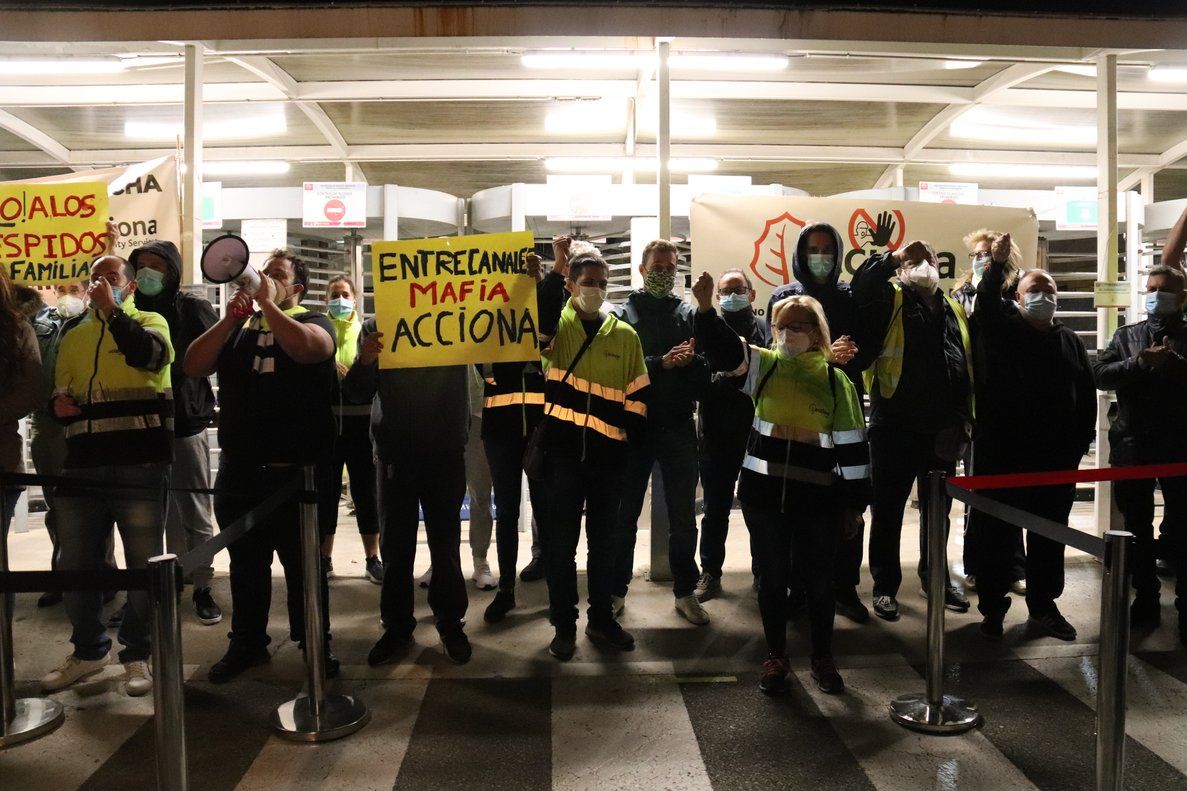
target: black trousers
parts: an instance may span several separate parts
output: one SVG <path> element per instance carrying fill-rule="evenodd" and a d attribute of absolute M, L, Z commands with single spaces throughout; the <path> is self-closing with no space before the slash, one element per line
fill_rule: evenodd
<path fill-rule="evenodd" d="M 351 495 L 355 505 L 359 535 L 376 535 L 380 532 L 378 514 L 376 484 L 376 468 L 370 430 L 370 417 L 365 415 L 342 417 L 342 431 L 335 439 L 332 455 L 327 462 L 319 465 L 319 525 L 324 536 L 336 534 L 339 497 L 341 491 L 343 467 L 349 472 Z"/>
<path fill-rule="evenodd" d="M 749 435 L 749 420 L 738 426 L 715 426 L 705 418 L 700 445 L 699 464 L 704 506 L 704 512 L 701 522 L 699 555 L 702 572 L 720 578 L 723 572 L 730 515 L 735 497 L 735 491 Z M 751 572 L 758 575 L 754 539 L 751 533 L 750 540 Z"/>
<path fill-rule="evenodd" d="M 1125 529 L 1135 535 L 1133 562 L 1131 566 L 1133 587 L 1137 596 L 1158 596 L 1161 586 L 1156 571 L 1156 550 L 1153 535 L 1154 503 L 1154 479 L 1115 481 L 1113 487 L 1115 500 L 1124 517 Z M 1171 559 L 1176 567 L 1176 606 L 1182 613 L 1187 607 L 1187 543 L 1183 539 L 1187 524 L 1187 477 L 1157 479 L 1164 501 L 1163 535 L 1164 547 L 1178 556 Z"/>
<path fill-rule="evenodd" d="M 621 463 L 609 463 L 605 460 L 584 461 L 567 454 L 549 453 L 547 462 L 546 480 L 548 524 L 545 552 L 551 623 L 559 631 L 574 631 L 578 613 L 576 554 L 584 509 L 587 546 L 588 620 L 593 624 L 611 619 L 611 593 L 614 581 L 615 526 L 621 499 Z"/>
<path fill-rule="evenodd" d="M 798 504 L 795 513 L 782 513 L 778 510 L 743 503 L 743 513 L 755 543 L 762 584 L 758 601 L 769 653 L 779 656 L 786 656 L 787 608 L 787 588 L 800 581 L 789 579 L 792 567 L 804 575 L 803 584 L 807 591 L 811 636 L 811 654 L 813 658 L 830 655 L 835 607 L 833 580 L 833 564 L 840 531 L 840 511 L 825 499 L 818 490 L 788 499 Z"/>
<path fill-rule="evenodd" d="M 962 563 L 965 577 L 979 574 L 978 566 L 981 554 L 980 543 L 980 534 L 981 528 L 976 517 L 976 513 L 966 505 L 962 506 L 965 519 L 965 529 L 962 553 Z M 1026 579 L 1026 562 L 1025 549 L 1021 532 L 1019 532 L 1014 560 L 1011 565 L 1012 582 Z M 976 467 L 976 447 L 971 447 L 964 459 L 964 475 L 972 475 L 990 472 Z M 998 471 L 995 463 L 994 470 L 999 472 L 1012 472 L 1017 465 L 1008 465 Z"/>
<path fill-rule="evenodd" d="M 299 503 L 299 491 L 270 513 L 262 516 L 253 529 L 228 546 L 232 601 L 231 642 L 249 650 L 261 648 L 270 643 L 267 629 L 272 591 L 272 563 L 274 554 L 281 560 L 286 584 L 290 638 L 301 643 L 304 639 L 304 590 L 302 572 Z M 224 529 L 265 500 L 295 475 L 301 476 L 301 468 L 296 466 L 269 467 L 239 462 L 224 453 L 220 459 L 215 485 L 214 510 L 220 529 Z M 325 640 L 330 638 L 329 591 L 323 567 L 321 578 Z"/>
<path fill-rule="evenodd" d="M 523 459 L 527 444 L 527 438 L 521 437 L 511 440 L 488 438 L 483 440 L 493 485 L 496 516 L 496 545 L 499 568 L 499 588 L 505 590 L 514 590 L 516 577 L 519 540 L 519 525 L 523 475 Z M 546 507 L 542 483 L 529 479 L 528 491 L 533 513 L 537 518 L 539 540 L 545 543 L 547 535 Z"/>
<path fill-rule="evenodd" d="M 897 427 L 877 426 L 869 430 L 873 498 L 869 553 L 871 572 L 874 579 L 873 595 L 896 596 L 902 581 L 901 564 L 901 532 L 905 509 L 913 484 L 917 482 L 920 508 L 919 552 L 920 558 L 917 570 L 921 579 L 927 579 L 927 535 L 926 516 L 931 501 L 926 475 L 934 469 L 953 475 L 955 467 L 954 462 L 943 461 L 934 454 L 936 434 L 911 432 Z M 950 508 L 951 498 L 945 496 L 946 503 Z M 945 531 L 951 527 L 946 517 Z"/>
<path fill-rule="evenodd" d="M 460 512 L 466 489 L 463 446 L 455 448 L 405 449 L 392 460 L 380 460 L 378 471 L 379 510 L 382 527 L 381 548 L 385 571 L 380 600 L 381 616 L 386 630 L 410 635 L 415 627 L 413 571 L 421 509 L 423 513 L 433 572 L 427 597 L 439 632 L 448 633 L 459 630 L 468 606 L 468 599 L 460 562 Z"/>
<path fill-rule="evenodd" d="M 1023 529 L 975 510 L 973 515 L 978 531 L 978 555 L 977 573 L 978 609 L 986 618 L 1002 618 L 1009 607 L 1008 590 L 1015 579 L 1014 570 L 1017 549 Z M 1038 616 L 1051 612 L 1064 589 L 1064 545 L 1027 530 L 1025 578 L 1027 585 L 1026 602 L 1030 615 Z M 1074 501 L 1075 485 L 1060 485 L 984 491 L 986 496 L 1019 509 L 1061 524 L 1066 524 Z"/>
<path fill-rule="evenodd" d="M 622 482 L 621 504 L 617 518 L 614 595 L 626 596 L 632 576 L 638 520 L 641 514 L 653 466 L 658 462 L 662 476 L 669 526 L 669 562 L 673 577 L 673 592 L 677 598 L 692 594 L 700 575 L 696 560 L 697 536 L 695 505 L 698 470 L 697 442 L 694 424 L 691 419 L 673 426 L 650 426 L 644 438 L 630 442 Z"/>

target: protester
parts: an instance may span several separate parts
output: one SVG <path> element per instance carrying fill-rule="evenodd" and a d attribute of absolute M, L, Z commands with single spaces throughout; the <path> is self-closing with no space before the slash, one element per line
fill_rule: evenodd
<path fill-rule="evenodd" d="M 135 301 L 138 309 L 159 314 L 167 321 L 174 350 L 171 377 L 174 411 L 173 463 L 170 472 L 172 491 L 169 499 L 165 528 L 166 547 L 179 556 L 213 537 L 211 495 L 200 491 L 210 487 L 208 427 L 214 419 L 215 405 L 213 391 L 207 378 L 185 375 L 183 363 L 189 344 L 216 323 L 218 317 L 208 300 L 181 290 L 181 256 L 175 245 L 168 241 L 150 241 L 129 254 L 129 262 L 137 271 Z M 219 624 L 223 615 L 210 590 L 214 568 L 209 565 L 192 570 L 192 601 L 198 620 L 205 625 Z"/>
<path fill-rule="evenodd" d="M 1076 470 L 1095 436 L 1096 392 L 1086 350 L 1077 333 L 1055 319 L 1059 296 L 1055 280 L 1045 270 L 1030 270 L 1016 284 L 1018 295 L 1013 305 L 1000 299 L 1015 249 L 1008 234 L 990 234 L 991 260 L 978 285 L 977 311 L 972 321 L 982 353 L 978 356 L 978 432 L 974 450 L 978 474 Z M 984 619 L 980 632 L 989 639 L 1001 639 L 1004 618 L 1010 606 L 1009 592 L 1022 528 L 974 510 L 971 523 L 978 537 L 978 608 Z M 1064 589 L 1064 544 L 1027 530 L 1025 563 L 1026 599 L 1030 622 L 1057 639 L 1074 640 L 1077 633 L 1055 604 Z M 1067 524 L 1075 494 L 1075 483 L 987 491 L 986 495 L 1023 511 L 1062 524 Z"/>
<path fill-rule="evenodd" d="M 288 250 L 273 250 L 262 272 L 261 285 L 254 294 L 242 288 L 232 296 L 220 321 L 191 343 L 183 366 L 186 374 L 198 378 L 218 374 L 220 409 L 218 434 L 220 450 L 214 506 L 220 529 L 226 529 L 300 475 L 302 465 L 315 464 L 332 444 L 334 424 L 331 409 L 334 375 L 335 331 L 329 319 L 300 305 L 309 283 L 307 264 Z M 210 670 L 209 678 L 212 683 L 225 683 L 249 668 L 270 661 L 268 623 L 272 589 L 271 567 L 274 554 L 280 558 L 286 582 L 290 638 L 302 644 L 309 637 L 304 630 L 304 584 L 302 576 L 299 507 L 302 495 L 299 489 L 269 513 L 261 515 L 251 530 L 229 545 L 232 618 L 228 651 Z M 321 577 L 325 634 L 312 638 L 326 640 L 326 676 L 337 676 L 339 662 L 330 649 L 329 596 L 324 573 Z"/>
<path fill-rule="evenodd" d="M 23 439 L 19 430 L 19 422 L 34 409 L 37 403 L 41 362 L 36 333 L 26 314 L 19 309 L 14 287 L 5 269 L 0 268 L 0 378 L 5 384 L 0 390 L 0 472 L 23 473 Z M 19 487 L 0 484 L 3 488 L 4 506 L 0 514 L 0 540 L 6 540 L 9 526 L 21 491 Z"/>
<path fill-rule="evenodd" d="M 1117 411 L 1109 431 L 1111 466 L 1129 466 L 1187 462 L 1187 415 L 1179 405 L 1187 383 L 1187 329 L 1183 315 L 1185 298 L 1183 270 L 1159 264 L 1151 269 L 1146 280 L 1145 306 L 1148 319 L 1119 328 L 1104 351 L 1098 354 L 1094 369 L 1098 389 L 1116 391 Z M 1187 524 L 1187 477 L 1162 477 L 1113 482 L 1114 499 L 1124 518 L 1125 529 L 1136 536 L 1131 568 L 1135 597 L 1129 614 L 1133 627 L 1156 626 L 1161 616 L 1153 537 L 1154 489 L 1156 480 L 1164 501 L 1164 523 L 1173 539 L 1171 546 L 1177 570 L 1176 593 L 1180 640 L 1187 643 L 1187 540 L 1183 540 Z"/>
<path fill-rule="evenodd" d="M 364 576 L 374 584 L 383 584 L 383 565 L 381 560 L 376 488 L 376 470 L 370 434 L 370 399 L 355 403 L 343 393 L 342 381 L 358 354 L 358 342 L 362 325 L 362 308 L 354 282 L 345 276 L 337 275 L 330 279 L 326 288 L 327 310 L 334 329 L 336 345 L 335 364 L 337 373 L 332 404 L 335 431 L 332 451 L 319 468 L 322 478 L 319 500 L 319 527 L 323 535 L 321 552 L 327 576 L 334 576 L 332 561 L 344 467 L 348 473 L 357 524 L 364 550 Z"/>
<path fill-rule="evenodd" d="M 575 558 L 584 510 L 587 547 L 588 605 L 586 635 L 597 642 L 619 650 L 633 650 L 635 638 L 617 622 L 611 600 L 615 577 L 615 525 L 622 499 L 621 482 L 628 441 L 638 441 L 647 419 L 650 384 L 639 339 L 631 327 L 604 309 L 610 268 L 597 252 L 585 252 L 569 259 L 565 286 L 571 296 L 560 315 L 558 327 L 543 353 L 546 382 L 542 448 L 546 454 L 544 473 L 548 504 L 546 553 L 551 622 L 556 632 L 548 651 L 561 662 L 571 659 L 575 651 L 578 594 Z M 541 325 L 546 336 L 552 328 Z"/>
<path fill-rule="evenodd" d="M 707 625 L 711 618 L 694 593 L 700 576 L 696 560 L 697 538 L 695 506 L 698 465 L 697 441 L 693 415 L 697 400 L 705 394 L 709 385 L 709 369 L 703 354 L 696 352 L 692 306 L 673 293 L 679 258 L 678 247 L 668 240 L 654 240 L 645 247 L 640 266 L 644 287 L 631 292 L 625 303 L 612 309 L 617 318 L 635 330 L 642 345 L 651 387 L 647 421 L 639 439 L 630 443 L 622 481 L 623 493 L 616 528 L 614 607 L 616 616 L 621 612 L 633 573 L 637 528 L 653 467 L 658 463 L 662 478 L 669 533 L 668 550 L 676 612 L 695 625 Z"/>
<path fill-rule="evenodd" d="M 860 400 L 852 382 L 832 364 L 830 331 L 820 303 L 809 296 L 792 296 L 776 304 L 772 318 L 775 341 L 772 348 L 748 345 L 712 309 L 713 278 L 704 272 L 695 285 L 697 337 L 702 338 L 715 369 L 745 371 L 744 391 L 756 406 L 737 493 L 754 540 L 762 579 L 759 604 L 768 650 L 759 687 L 765 694 L 774 694 L 786 687 L 789 668 L 786 649 L 788 573 L 797 554 L 804 556 L 799 568 L 806 574 L 811 628 L 811 675 L 823 692 L 838 693 L 845 689 L 831 652 L 835 608 L 833 562 L 840 534 L 854 535 L 869 497 L 869 455 Z"/>
<path fill-rule="evenodd" d="M 930 470 L 954 473 L 955 462 L 965 454 L 974 416 L 971 343 L 964 311 L 956 301 L 940 292 L 935 252 L 926 242 L 914 241 L 891 252 L 873 254 L 855 273 L 852 284 L 867 338 L 879 338 L 877 360 L 866 373 L 871 402 L 869 435 L 872 467 L 873 504 L 869 557 L 874 584 L 873 599 L 875 615 L 892 622 L 900 617 L 897 596 L 901 581 L 900 540 L 904 511 L 913 483 L 918 482 L 920 522 L 918 571 L 926 597 L 927 559 L 927 515 L 931 496 L 925 481 Z M 970 606 L 959 587 L 948 580 L 944 605 L 960 613 Z"/>
<path fill-rule="evenodd" d="M 753 402 L 743 390 L 745 375 L 736 371 L 717 371 L 711 375 L 712 384 L 701 401 L 698 415 L 700 442 L 699 466 L 703 490 L 704 514 L 701 522 L 700 549 L 701 574 L 695 590 L 696 597 L 703 603 L 720 595 L 730 515 L 735 497 L 735 489 L 744 458 L 748 433 L 754 416 Z M 756 315 L 753 306 L 755 291 L 747 275 L 740 270 L 728 270 L 718 279 L 716 295 L 723 319 L 733 332 L 750 345 L 764 348 L 770 346 L 770 329 L 766 320 Z M 753 534 L 750 538 L 751 569 L 757 588 L 759 575 Z"/>
<path fill-rule="evenodd" d="M 850 284 L 841 280 L 843 244 L 839 232 L 829 223 L 815 222 L 804 226 L 798 236 L 792 262 L 792 271 L 795 281 L 775 289 L 768 304 L 767 315 L 771 316 L 775 304 L 790 296 L 804 295 L 812 297 L 820 303 L 832 334 L 836 339 L 832 345 L 833 362 L 844 371 L 856 388 L 859 396 L 863 393 L 862 372 L 873 360 L 876 344 L 862 344 L 865 349 L 861 355 L 853 339 L 859 334 L 860 323 Z M 837 551 L 834 582 L 837 612 L 859 624 L 868 621 L 869 613 L 856 591 L 860 581 L 864 540 L 864 519 L 854 537 L 842 537 Z M 789 603 L 793 612 L 802 608 L 807 593 L 801 588 L 803 575 L 793 568 L 791 593 Z"/>
<path fill-rule="evenodd" d="M 137 309 L 134 297 L 137 286 L 134 268 L 121 258 L 107 254 L 91 264 L 90 309 L 83 320 L 63 338 L 57 358 L 52 413 L 65 427 L 66 449 L 63 476 L 88 480 L 88 489 L 62 489 L 57 493 L 59 566 L 64 571 L 102 569 L 113 524 L 120 530 L 127 569 L 145 568 L 149 559 L 161 553 L 168 468 L 172 457 L 173 415 L 169 370 L 173 355 L 167 321 L 158 314 Z M 102 595 L 99 591 L 67 591 L 63 598 L 72 626 L 73 653 L 40 681 L 46 692 L 62 689 L 103 669 L 112 643 L 100 618 Z M 152 690 L 148 591 L 131 590 L 118 635 L 128 695 L 141 696 Z"/>

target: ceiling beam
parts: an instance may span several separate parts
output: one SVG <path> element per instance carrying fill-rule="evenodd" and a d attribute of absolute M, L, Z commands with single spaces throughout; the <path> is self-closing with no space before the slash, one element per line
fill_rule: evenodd
<path fill-rule="evenodd" d="M 4 110 L 0 110 L 0 128 L 9 132 L 35 146 L 54 160 L 57 165 L 68 164 L 72 153 L 63 145 L 42 130 Z"/>

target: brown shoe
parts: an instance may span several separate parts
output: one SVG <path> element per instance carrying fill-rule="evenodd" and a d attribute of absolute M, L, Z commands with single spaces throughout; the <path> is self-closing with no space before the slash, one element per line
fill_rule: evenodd
<path fill-rule="evenodd" d="M 836 667 L 834 660 L 831 656 L 825 656 L 812 659 L 811 664 L 811 676 L 817 683 L 820 690 L 829 694 L 838 694 L 844 692 L 844 682 Z"/>

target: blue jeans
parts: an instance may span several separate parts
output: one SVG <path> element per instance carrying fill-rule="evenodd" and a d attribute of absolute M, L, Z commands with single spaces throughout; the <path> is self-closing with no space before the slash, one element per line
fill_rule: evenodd
<path fill-rule="evenodd" d="M 146 568 L 148 559 L 162 553 L 166 502 L 163 487 L 167 479 L 168 464 L 145 464 L 66 469 L 64 476 L 100 481 L 111 485 L 113 491 L 87 490 L 71 492 L 64 486 L 57 489 L 59 554 L 58 567 L 59 571 L 106 569 L 105 559 L 113 525 L 120 531 L 127 569 Z M 63 595 L 64 606 L 73 626 L 71 640 L 76 658 L 87 660 L 102 659 L 109 653 L 111 642 L 101 617 L 102 595 L 100 591 L 67 591 Z M 127 608 L 117 638 L 124 649 L 118 654 L 121 662 L 145 660 L 150 656 L 150 605 L 147 591 L 129 591 Z M 153 488 L 142 490 L 119 490 L 119 486 L 144 486 Z"/>

